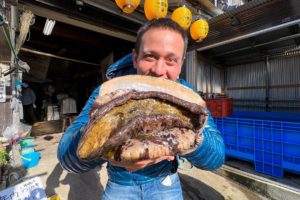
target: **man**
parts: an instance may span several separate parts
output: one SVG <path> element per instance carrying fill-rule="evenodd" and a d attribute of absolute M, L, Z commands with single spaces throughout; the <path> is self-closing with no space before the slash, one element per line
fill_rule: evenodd
<path fill-rule="evenodd" d="M 185 33 L 176 23 L 169 19 L 157 19 L 147 23 L 139 30 L 135 48 L 132 53 L 132 61 L 136 72 L 125 65 L 119 65 L 119 62 L 108 69 L 109 76 L 117 76 L 132 73 L 154 76 L 168 79 L 179 82 L 189 87 L 185 81 L 178 79 L 184 59 L 187 46 L 187 38 Z M 182 199 L 182 191 L 177 172 L 178 162 L 172 155 L 159 158 L 135 162 L 130 164 L 113 161 L 109 161 L 107 166 L 109 178 L 106 188 L 103 195 L 103 199 L 175 199 L 173 200 Z M 79 159 L 76 155 L 76 151 L 83 127 L 87 124 L 89 111 L 93 103 L 101 88 L 97 88 L 93 93 L 78 118 L 64 134 L 59 145 L 58 152 L 58 158 L 63 168 L 71 172 L 79 173 L 86 171 L 104 163 L 105 159 L 91 162 L 87 162 Z M 224 144 L 219 132 L 216 127 L 211 116 L 209 116 L 209 120 L 203 132 L 203 141 L 193 153 L 183 156 L 195 166 L 199 168 L 211 170 L 219 168 L 224 163 Z M 131 56 L 127 56 L 125 60 L 129 58 Z"/>
<path fill-rule="evenodd" d="M 32 124 L 33 124 L 37 121 L 35 116 L 34 111 L 35 106 L 36 96 L 33 90 L 29 87 L 28 83 L 24 82 L 23 82 L 22 86 L 23 86 L 22 92 L 22 96 L 21 98 L 23 106 L 24 117 L 25 123 Z"/>

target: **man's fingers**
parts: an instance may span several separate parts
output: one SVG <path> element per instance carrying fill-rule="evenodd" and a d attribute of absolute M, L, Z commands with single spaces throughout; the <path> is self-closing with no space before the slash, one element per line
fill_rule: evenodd
<path fill-rule="evenodd" d="M 174 160 L 176 158 L 173 156 L 167 156 L 167 160 L 170 161 Z"/>
<path fill-rule="evenodd" d="M 127 171 L 132 172 L 133 172 L 148 166 L 151 165 L 155 164 L 162 161 L 162 160 L 166 160 L 170 161 L 174 160 L 174 156 L 162 156 L 164 157 L 154 158 L 156 159 L 143 160 L 135 162 L 129 163 L 131 162 L 120 162 L 112 160 L 109 161 L 112 165 L 125 168 Z"/>
<path fill-rule="evenodd" d="M 163 160 L 167 160 L 170 161 L 174 160 L 174 156 L 163 156 L 165 157 L 161 157 L 154 160 L 155 162 L 153 163 L 157 163 Z"/>

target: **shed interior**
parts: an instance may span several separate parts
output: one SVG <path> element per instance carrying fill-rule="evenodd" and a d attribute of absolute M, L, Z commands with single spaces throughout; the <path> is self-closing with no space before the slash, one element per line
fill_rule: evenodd
<path fill-rule="evenodd" d="M 238 6 L 214 7 L 213 1 L 187 0 L 186 4 L 191 8 L 196 18 L 201 10 L 201 16 L 209 20 L 210 30 L 208 37 L 201 43 L 190 41 L 189 52 L 197 52 L 188 54 L 183 72 L 183 76 L 206 98 L 220 96 L 234 98 L 234 110 L 300 112 L 300 59 L 299 55 L 300 31 L 300 4 L 299 0 L 279 1 L 262 0 L 250 1 L 242 1 Z M 24 43 L 20 49 L 19 57 L 28 63 L 31 68 L 30 73 L 24 74 L 23 79 L 29 82 L 39 97 L 37 105 L 41 109 L 47 90 L 55 88 L 55 94 L 68 94 L 75 98 L 77 103 L 77 110 L 81 110 L 92 91 L 105 80 L 104 72 L 108 65 L 131 52 L 133 47 L 137 30 L 146 20 L 143 14 L 143 2 L 132 15 L 125 15 L 117 8 L 113 0 L 105 1 L 84 0 L 80 1 L 54 1 L 35 0 L 21 1 L 16 2 L 11 1 L 12 5 L 17 4 L 20 13 L 30 10 L 33 14 L 28 31 L 23 33 L 20 29 L 19 35 L 26 35 Z M 47 36 L 43 34 L 44 25 L 47 18 L 57 20 L 51 35 Z M 173 0 L 169 2 L 169 14 L 181 3 Z M 39 113 L 41 121 L 44 117 L 40 109 Z M 190 59 L 194 59 L 193 63 Z"/>

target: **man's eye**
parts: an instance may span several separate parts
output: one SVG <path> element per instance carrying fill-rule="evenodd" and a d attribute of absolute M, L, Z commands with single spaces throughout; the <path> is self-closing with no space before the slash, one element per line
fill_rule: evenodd
<path fill-rule="evenodd" d="M 177 63 L 177 59 L 175 58 L 168 58 L 168 62 L 173 63 Z"/>
<path fill-rule="evenodd" d="M 146 55 L 143 57 L 147 60 L 151 60 L 150 61 L 155 59 L 156 58 L 152 55 Z"/>

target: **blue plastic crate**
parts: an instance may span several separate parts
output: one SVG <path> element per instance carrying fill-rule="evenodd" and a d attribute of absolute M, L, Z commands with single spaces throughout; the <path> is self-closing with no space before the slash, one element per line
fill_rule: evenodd
<path fill-rule="evenodd" d="M 224 140 L 225 146 L 226 155 L 248 161 L 253 161 L 254 159 L 254 136 L 251 130 L 252 129 L 252 124 L 249 124 L 249 120 L 245 120 L 236 118 L 216 118 L 215 120 L 218 128 L 221 132 Z"/>
<path fill-rule="evenodd" d="M 300 120 L 300 116 L 295 118 L 293 122 L 287 122 L 284 120 L 280 121 L 279 117 L 272 117 L 273 120 L 266 120 L 261 117 L 264 115 L 259 115 L 258 119 L 245 117 L 246 114 L 241 118 L 234 115 L 226 118 L 216 118 L 215 121 L 218 128 L 221 132 L 224 140 L 227 156 L 253 162 L 255 166 L 256 171 L 277 177 L 283 177 L 285 171 L 289 171 L 300 174 L 300 122 L 297 122 L 296 119 Z M 252 112 L 250 117 L 254 117 Z M 279 115 L 283 117 L 287 115 Z"/>

